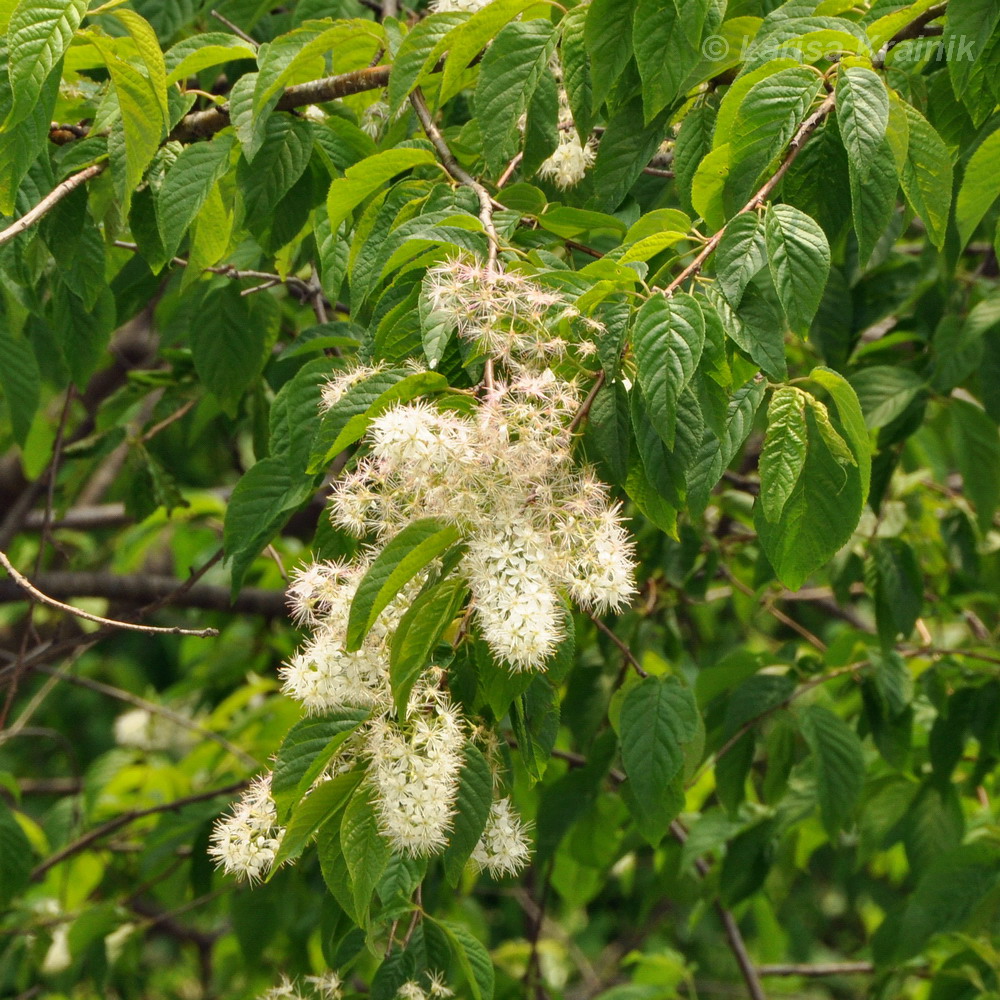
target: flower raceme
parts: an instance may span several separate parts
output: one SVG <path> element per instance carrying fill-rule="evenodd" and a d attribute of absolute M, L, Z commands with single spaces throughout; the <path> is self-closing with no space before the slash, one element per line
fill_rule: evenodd
<path fill-rule="evenodd" d="M 362 708 L 370 713 L 367 721 L 348 738 L 319 782 L 347 770 L 362 770 L 381 833 L 399 856 L 428 857 L 449 845 L 466 741 L 483 727 L 465 720 L 449 697 L 446 670 L 432 664 L 418 677 L 402 709 L 394 703 L 389 667 L 393 639 L 405 613 L 440 563 L 425 567 L 379 613 L 357 649 L 346 648 L 350 613 L 359 585 L 384 546 L 414 520 L 435 518 L 456 528 L 463 547 L 451 570 L 469 584 L 469 627 L 484 639 L 499 669 L 542 672 L 564 636 L 568 601 L 596 614 L 624 607 L 633 595 L 634 552 L 618 507 L 603 484 L 573 456 L 573 422 L 583 397 L 572 375 L 578 360 L 593 353 L 601 325 L 581 315 L 563 295 L 515 272 L 460 257 L 429 269 L 424 288 L 433 311 L 495 364 L 490 376 L 464 407 L 421 400 L 393 404 L 371 420 L 360 457 L 332 489 L 330 514 L 335 525 L 368 542 L 350 562 L 317 562 L 296 571 L 288 591 L 294 619 L 310 630 L 310 637 L 280 670 L 284 692 L 311 714 Z M 273 865 L 281 840 L 268 778 L 259 779 L 216 829 L 211 853 L 227 870 L 259 880 Z M 496 876 L 515 874 L 530 855 L 528 832 L 508 797 L 498 793 L 470 861 Z M 322 407 L 335 409 L 350 391 L 382 370 L 360 366 L 332 378 L 322 390 Z M 482 740 L 492 768 L 499 770 L 495 736 L 487 730 Z"/>

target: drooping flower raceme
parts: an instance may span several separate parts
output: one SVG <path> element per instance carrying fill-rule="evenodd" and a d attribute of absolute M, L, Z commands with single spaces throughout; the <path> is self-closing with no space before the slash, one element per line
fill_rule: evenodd
<path fill-rule="evenodd" d="M 468 627 L 476 628 L 498 662 L 514 670 L 543 670 L 564 635 L 569 601 L 596 614 L 623 607 L 633 595 L 634 555 L 618 508 L 601 482 L 573 456 L 574 420 L 583 396 L 568 371 L 595 351 L 601 324 L 581 315 L 564 293 L 516 273 L 461 257 L 430 268 L 425 283 L 426 298 L 439 319 L 493 360 L 495 369 L 476 395 L 449 407 L 424 400 L 392 405 L 371 420 L 360 459 L 337 481 L 330 500 L 333 523 L 369 543 L 352 561 L 319 561 L 296 572 L 288 589 L 293 616 L 311 635 L 280 670 L 284 691 L 310 714 L 360 709 L 369 716 L 347 739 L 318 782 L 348 770 L 364 771 L 359 793 L 369 797 L 382 834 L 399 856 L 425 857 L 444 850 L 451 834 L 467 738 L 480 730 L 466 722 L 449 696 L 446 671 L 431 664 L 415 679 L 405 706 L 394 703 L 389 667 L 395 631 L 420 590 L 448 561 L 423 568 L 381 612 L 356 650 L 347 650 L 349 614 L 360 584 L 384 545 L 416 519 L 434 518 L 455 527 L 464 547 L 449 565 L 470 587 Z M 257 780 L 213 834 L 212 855 L 229 871 L 259 880 L 272 868 L 283 834 L 270 793 L 270 777 Z M 471 860 L 480 869 L 499 876 L 515 873 L 528 862 L 528 833 L 508 797 L 497 798 Z M 341 372 L 322 389 L 322 405 L 329 410 L 382 369 L 370 367 Z M 446 996 L 446 986 L 413 981 L 412 996 Z M 496 767 L 495 738 L 489 731 L 480 741 Z"/>
<path fill-rule="evenodd" d="M 451 825 L 462 760 L 461 751 L 464 740 L 464 728 L 456 711 L 443 695 L 434 698 L 432 710 L 415 714 L 415 721 L 407 729 L 394 722 L 381 720 L 373 724 L 368 733 L 366 751 L 371 761 L 370 775 L 376 794 L 376 809 L 382 831 L 399 854 L 418 857 L 436 853 L 447 845 L 447 834 Z"/>
<path fill-rule="evenodd" d="M 557 148 L 541 165 L 538 170 L 539 176 L 552 179 L 556 186 L 563 190 L 575 186 L 584 178 L 586 171 L 595 161 L 596 154 L 590 142 L 582 143 L 575 131 L 561 131 Z"/>
<path fill-rule="evenodd" d="M 267 774 L 254 780 L 233 807 L 231 814 L 217 823 L 213 830 L 209 853 L 226 872 L 245 878 L 252 882 L 261 880 L 272 868 L 285 830 L 278 824 L 276 807 L 271 795 L 271 775 Z"/>
<path fill-rule="evenodd" d="M 511 804 L 508 796 L 493 802 L 482 837 L 473 851 L 472 860 L 480 869 L 485 869 L 495 875 L 514 874 L 526 864 L 530 855 L 525 826 Z"/>

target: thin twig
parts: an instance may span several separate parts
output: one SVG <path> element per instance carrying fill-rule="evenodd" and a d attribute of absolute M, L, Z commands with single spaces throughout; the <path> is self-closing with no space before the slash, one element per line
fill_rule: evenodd
<path fill-rule="evenodd" d="M 125 622 L 94 615 L 50 597 L 37 588 L 13 566 L 5 553 L 0 550 L 0 562 L 18 585 L 38 601 L 51 607 L 68 613 L 76 617 L 113 628 L 148 633 L 183 635 L 206 638 L 218 636 L 218 630 L 211 628 L 196 630 L 173 627 L 159 627 L 130 622 Z"/>
<path fill-rule="evenodd" d="M 499 249 L 499 241 L 493 219 L 494 202 L 486 188 L 460 165 L 453 155 L 442 134 L 434 122 L 421 90 L 418 86 L 410 95 L 410 101 L 428 138 L 434 146 L 446 170 L 454 179 L 474 192 L 479 200 L 480 208 L 479 217 L 488 238 L 486 269 L 488 274 L 496 272 Z M 488 393 L 493 387 L 493 359 L 487 356 L 484 367 L 483 384 Z"/>
<path fill-rule="evenodd" d="M 769 602 L 762 602 L 761 606 L 764 610 L 778 621 L 790 628 L 821 652 L 826 652 L 827 646 L 820 638 Z M 736 577 L 725 564 L 720 564 L 720 569 L 723 575 L 729 580 L 730 584 L 746 596 L 756 599 L 755 591 Z"/>
<path fill-rule="evenodd" d="M 518 152 L 513 158 L 501 175 L 496 184 L 498 190 L 502 189 L 523 159 L 523 152 Z"/>
<path fill-rule="evenodd" d="M 46 859 L 33 870 L 30 877 L 30 881 L 37 881 L 49 870 L 63 861 L 88 848 L 102 838 L 134 822 L 152 815 L 177 810 L 184 807 L 242 790 L 246 784 L 244 780 L 220 788 L 190 795 L 167 803 L 139 810 L 131 810 L 93 829 Z"/>
<path fill-rule="evenodd" d="M 38 672 L 70 683 L 81 688 L 105 695 L 168 720 L 178 726 L 186 729 L 216 743 L 239 760 L 246 766 L 253 769 L 259 767 L 259 762 L 252 756 L 220 734 L 203 726 L 196 721 L 180 713 L 120 688 L 90 678 L 72 674 L 44 666 L 38 666 L 33 668 Z"/>
<path fill-rule="evenodd" d="M 835 104 L 835 96 L 831 93 L 812 114 L 803 121 L 789 142 L 783 160 L 775 172 L 733 217 L 706 241 L 702 249 L 686 268 L 663 289 L 663 294 L 669 296 L 685 282 L 698 274 L 707 259 L 714 251 L 723 237 L 732 218 L 754 211 L 765 203 L 799 154 L 805 143 L 819 125 L 833 109 Z"/>
<path fill-rule="evenodd" d="M 645 678 L 649 676 L 631 650 L 627 643 L 622 640 L 598 617 L 595 614 L 588 612 L 590 618 L 600 631 L 608 637 L 619 649 L 623 654 L 627 663 L 633 668 L 640 677 Z"/>
<path fill-rule="evenodd" d="M 251 36 L 244 31 L 237 25 L 213 8 L 209 14 L 215 19 L 231 30 L 235 34 L 250 45 L 256 50 L 259 48 L 259 43 Z"/>
<path fill-rule="evenodd" d="M 142 435 L 141 442 L 146 443 L 162 431 L 175 422 L 183 418 L 196 404 L 197 400 L 191 399 L 186 402 L 171 414 L 154 425 Z"/>
<path fill-rule="evenodd" d="M 856 974 L 869 974 L 875 971 L 873 963 L 866 961 L 855 962 L 839 962 L 804 964 L 769 964 L 757 966 L 757 971 L 760 976 L 771 976 L 775 977 L 798 976 L 810 978 Z"/>
<path fill-rule="evenodd" d="M 106 161 L 87 167 L 63 181 L 32 208 L 0 233 L 0 247 L 27 230 L 42 218 L 63 199 L 84 183 L 103 172 L 107 165 Z"/>

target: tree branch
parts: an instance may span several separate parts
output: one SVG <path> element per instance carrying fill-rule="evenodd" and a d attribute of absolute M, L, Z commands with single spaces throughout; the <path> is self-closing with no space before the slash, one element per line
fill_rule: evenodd
<path fill-rule="evenodd" d="M 714 906 L 722 923 L 730 948 L 734 955 L 752 1000 L 767 1000 L 757 970 L 750 957 L 735 918 L 719 899 L 715 899 Z M 582 755 L 556 749 L 552 751 L 553 756 L 567 761 L 573 767 L 585 766 L 587 761 Z M 679 821 L 675 820 L 670 824 L 670 833 L 677 842 L 683 845 L 688 837 L 688 832 Z M 710 874 L 710 866 L 703 858 L 696 858 L 694 864 L 700 876 L 704 878 Z M 623 783 L 627 778 L 622 772 L 612 769 L 608 772 L 610 779 L 617 784 Z"/>
<path fill-rule="evenodd" d="M 312 104 L 320 104 L 357 93 L 383 88 L 388 84 L 390 66 L 377 66 L 362 69 L 309 82 L 287 88 L 276 105 L 276 110 L 291 110 Z M 178 124 L 171 133 L 169 138 L 176 141 L 189 142 L 210 137 L 230 124 L 228 104 L 189 113 Z"/>
<path fill-rule="evenodd" d="M 495 271 L 499 252 L 499 242 L 493 219 L 493 200 L 486 188 L 460 165 L 451 152 L 442 134 L 434 122 L 420 88 L 416 87 L 410 96 L 410 100 L 427 136 L 436 149 L 446 170 L 454 179 L 474 192 L 479 200 L 480 208 L 479 218 L 487 235 L 489 245 L 486 265 L 487 273 Z M 487 354 L 484 367 L 483 384 L 487 391 L 493 389 L 493 358 Z"/>
<path fill-rule="evenodd" d="M 855 974 L 869 974 L 874 972 L 874 964 L 865 960 L 855 962 L 839 962 L 808 964 L 777 964 L 761 965 L 757 967 L 758 975 L 765 976 L 783 977 L 790 976 L 799 976 L 811 978 Z"/>
<path fill-rule="evenodd" d="M 242 790 L 246 784 L 244 780 L 220 788 L 198 793 L 163 804 L 139 810 L 132 810 L 118 816 L 91 830 L 46 859 L 33 870 L 30 877 L 31 882 L 37 881 L 49 870 L 63 861 L 86 849 L 104 837 L 140 819 L 163 812 L 174 811 L 189 805 L 205 801 Z"/>
<path fill-rule="evenodd" d="M 75 189 L 101 173 L 106 167 L 106 161 L 90 166 L 69 177 L 58 185 L 31 209 L 0 233 L 0 247 L 30 228 Z"/>
<path fill-rule="evenodd" d="M 0 562 L 20 588 L 25 591 L 38 601 L 46 605 L 65 612 L 82 619 L 113 628 L 148 633 L 184 635 L 204 638 L 218 636 L 218 630 L 211 628 L 195 630 L 176 627 L 161 627 L 144 625 L 140 623 L 125 622 L 94 615 L 50 597 L 36 587 L 12 565 L 5 553 L 0 550 Z"/>
<path fill-rule="evenodd" d="M 172 576 L 145 574 L 120 575 L 100 572 L 76 572 L 60 571 L 37 574 L 34 579 L 39 589 L 55 598 L 102 598 L 119 603 L 141 605 L 172 595 L 180 582 Z M 192 586 L 183 596 L 183 600 L 171 601 L 176 606 L 228 613 L 254 614 L 267 618 L 283 617 L 286 613 L 285 595 L 282 591 L 262 588 L 245 588 L 232 600 L 228 587 L 206 584 Z M 0 580 L 0 604 L 22 600 L 24 596 L 19 586 L 8 580 Z"/>

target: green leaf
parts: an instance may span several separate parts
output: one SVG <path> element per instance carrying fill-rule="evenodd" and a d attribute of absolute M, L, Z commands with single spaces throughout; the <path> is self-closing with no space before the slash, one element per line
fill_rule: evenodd
<path fill-rule="evenodd" d="M 355 912 L 359 924 L 365 924 L 373 893 L 388 864 L 391 853 L 388 841 L 380 834 L 378 821 L 371 799 L 371 789 L 365 784 L 356 789 L 345 809 L 341 823 L 341 846 L 350 880 Z"/>
<path fill-rule="evenodd" d="M 964 488 L 975 507 L 979 526 L 984 533 L 989 529 L 1000 498 L 1000 439 L 997 426 L 983 410 L 971 403 L 953 397 L 948 404 L 951 438 L 958 469 L 962 476 Z"/>
<path fill-rule="evenodd" d="M 899 182 L 894 156 L 888 140 L 882 139 L 868 156 L 864 173 L 860 171 L 852 159 L 849 164 L 849 178 L 854 228 L 857 236 L 859 257 L 862 264 L 867 263 L 879 241 L 884 234 L 896 211 L 896 198 Z"/>
<path fill-rule="evenodd" d="M 829 246 L 825 235 L 817 223 L 807 215 L 790 205 L 779 204 L 770 206 L 765 216 L 765 236 L 768 254 L 768 262 L 775 288 L 790 326 L 799 333 L 805 334 L 813 317 L 816 313 L 829 272 L 831 259 Z"/>
<path fill-rule="evenodd" d="M 199 304 L 197 321 L 191 332 L 191 343 L 194 365 L 199 377 L 225 410 L 232 413 L 243 393 L 262 372 L 278 333 L 280 318 L 277 302 L 268 294 L 241 297 L 239 285 L 232 281 L 209 290 Z"/>
<path fill-rule="evenodd" d="M 857 466 L 845 466 L 826 444 L 817 425 L 814 410 L 811 406 L 806 409 L 808 447 L 805 464 L 776 521 L 768 519 L 763 502 L 755 504 L 755 524 L 761 544 L 779 579 L 790 589 L 798 589 L 810 574 L 826 563 L 850 538 L 859 520 L 862 507 L 860 474 Z"/>
<path fill-rule="evenodd" d="M 948 54 L 948 69 L 955 95 L 961 98 L 972 81 L 977 63 L 995 35 L 1000 18 L 1000 6 L 993 0 L 952 0 L 947 8 L 942 42 Z"/>
<path fill-rule="evenodd" d="M 444 104 L 464 87 L 463 74 L 472 61 L 499 33 L 501 28 L 531 6 L 536 0 L 493 0 L 478 10 L 466 21 L 452 30 L 442 42 L 446 47 L 448 54 L 443 73 L 438 103 Z"/>
<path fill-rule="evenodd" d="M 271 216 L 281 200 L 299 179 L 308 165 L 313 145 L 313 130 L 309 121 L 286 115 L 277 115 L 269 118 L 263 127 L 262 140 L 251 165 L 242 157 L 237 169 L 237 185 L 242 199 L 244 219 L 263 220 Z"/>
<path fill-rule="evenodd" d="M 674 446 L 678 399 L 697 369 L 705 342 L 705 321 L 698 300 L 686 293 L 678 293 L 670 298 L 656 294 L 645 302 L 637 314 L 633 330 L 633 346 L 636 358 L 639 381 L 656 429 L 669 448 Z"/>
<path fill-rule="evenodd" d="M 961 247 L 966 245 L 986 213 L 1000 195 L 1000 171 L 996 170 L 1000 158 L 1000 128 L 992 133 L 978 146 L 966 165 L 962 183 L 958 193 L 955 212 Z"/>
<path fill-rule="evenodd" d="M 418 22 L 403 39 L 396 53 L 389 82 L 387 101 L 391 115 L 395 115 L 423 75 L 429 72 L 440 53 L 437 46 L 452 29 L 468 20 L 463 12 L 449 11 L 431 14 Z"/>
<path fill-rule="evenodd" d="M 795 387 L 781 387 L 773 393 L 768 410 L 768 426 L 759 461 L 761 488 L 759 501 L 768 520 L 777 521 L 796 486 L 805 465 L 808 447 L 808 430 L 806 420 L 806 395 Z"/>
<path fill-rule="evenodd" d="M 483 139 L 483 153 L 488 169 L 495 175 L 501 172 L 517 151 L 520 144 L 518 121 L 526 111 L 556 43 L 556 33 L 551 23 L 543 18 L 524 22 L 515 22 L 505 26 L 486 51 L 482 61 L 475 96 L 475 107 Z"/>
<path fill-rule="evenodd" d="M 863 412 L 866 426 L 870 429 L 877 429 L 890 423 L 905 411 L 910 404 L 925 388 L 926 384 L 922 378 L 908 369 L 885 365 L 875 365 L 861 370 L 851 375 L 850 383 L 856 394 Z"/>
<path fill-rule="evenodd" d="M 98 284 L 98 297 L 91 310 L 74 294 L 67 289 L 57 288 L 53 298 L 53 323 L 73 380 L 81 390 L 85 388 L 88 379 L 106 358 L 108 345 L 116 320 L 114 296 L 107 286 Z"/>
<path fill-rule="evenodd" d="M 88 41 L 100 52 L 111 78 L 120 111 L 124 135 L 126 204 L 132 191 L 139 185 L 147 168 L 158 150 L 167 123 L 161 111 L 160 98 L 155 86 L 149 78 L 116 54 L 110 40 L 95 34 L 87 34 Z"/>
<path fill-rule="evenodd" d="M 168 259 L 174 256 L 184 235 L 190 227 L 215 184 L 226 173 L 234 140 L 231 134 L 224 133 L 208 142 L 194 143 L 184 149 L 167 171 L 156 200 L 157 222 L 162 239 L 164 259 Z"/>
<path fill-rule="evenodd" d="M 593 108 L 597 110 L 624 69 L 632 55 L 632 21 L 636 0 L 593 0 L 585 9 L 584 40 L 590 55 L 593 90 Z"/>
<path fill-rule="evenodd" d="M 454 955 L 465 975 L 472 1000 L 492 1000 L 494 991 L 494 970 L 489 954 L 481 942 L 464 925 L 448 921 L 429 918 L 445 933 Z"/>
<path fill-rule="evenodd" d="M 464 604 L 469 589 L 463 579 L 451 578 L 436 585 L 418 597 L 400 620 L 393 637 L 390 655 L 390 681 L 398 717 L 405 717 L 407 704 L 412 687 L 428 663 L 437 644 Z"/>
<path fill-rule="evenodd" d="M 736 216 L 727 224 L 714 256 L 717 281 L 726 298 L 734 308 L 738 306 L 748 282 L 765 266 L 767 260 L 763 219 L 755 212 L 745 212 Z"/>
<path fill-rule="evenodd" d="M 457 886 L 467 862 L 482 835 L 490 810 L 493 799 L 493 777 L 488 763 L 473 743 L 467 742 L 463 748 L 463 762 L 455 806 L 455 813 L 448 846 L 441 857 L 446 879 L 451 886 Z"/>
<path fill-rule="evenodd" d="M 389 541 L 375 559 L 359 584 L 351 606 L 348 623 L 346 647 L 348 651 L 357 651 L 380 613 L 413 578 L 455 543 L 460 537 L 456 528 L 433 518 L 426 518 L 410 523 Z"/>
<path fill-rule="evenodd" d="M 734 392 L 728 404 L 721 441 L 706 428 L 697 458 L 687 476 L 688 495 L 687 499 L 689 508 L 697 514 L 703 511 L 707 505 L 710 492 L 719 481 L 723 473 L 736 456 L 751 431 L 756 413 L 764 397 L 765 381 L 752 380 Z"/>
<path fill-rule="evenodd" d="M 836 109 L 838 126 L 850 163 L 861 182 L 866 181 L 873 163 L 879 162 L 889 118 L 889 101 L 885 85 L 873 71 L 863 67 L 853 66 L 841 70 L 838 75 L 836 90 Z"/>
<path fill-rule="evenodd" d="M 879 936 L 889 938 L 893 946 L 890 954 L 885 954 L 875 940 L 875 957 L 879 964 L 900 962 L 918 955 L 933 935 L 956 930 L 964 926 L 984 899 L 995 890 L 1000 881 L 994 848 L 983 841 L 962 846 L 936 860 L 907 899 L 901 914 L 887 921 L 885 931 L 880 930 Z"/>
<path fill-rule="evenodd" d="M 4 909 L 28 886 L 31 874 L 33 853 L 31 844 L 14 815 L 6 803 L 0 800 L 0 906 Z"/>
<path fill-rule="evenodd" d="M 230 33 L 220 31 L 202 33 L 180 41 L 169 49 L 165 54 L 165 62 L 168 73 L 166 81 L 168 86 L 197 74 L 204 69 L 243 59 L 256 60 L 256 52 L 250 45 Z"/>
<path fill-rule="evenodd" d="M 24 449 L 39 402 L 41 378 L 35 354 L 30 343 L 22 337 L 0 330 L 0 384 L 2 388 L 15 440 Z"/>
<path fill-rule="evenodd" d="M 330 186 L 327 203 L 329 226 L 335 232 L 339 226 L 362 201 L 399 173 L 417 166 L 435 164 L 435 157 L 429 150 L 417 148 L 400 148 L 379 152 L 348 168 L 342 178 L 336 178 Z"/>
<path fill-rule="evenodd" d="M 570 10 L 564 15 L 559 25 L 561 34 L 560 54 L 564 86 L 575 127 L 581 143 L 585 143 L 590 135 L 593 118 L 593 103 L 590 64 L 585 41 L 586 22 L 591 5 L 581 5 Z"/>
<path fill-rule="evenodd" d="M 701 59 L 699 43 L 707 6 L 700 0 L 687 0 L 682 6 L 660 0 L 638 0 L 631 29 L 634 54 L 643 85 L 642 94 L 645 119 L 647 123 L 663 109 L 676 101 L 688 76 Z M 694 32 L 688 31 L 694 25 Z"/>
<path fill-rule="evenodd" d="M 899 176 L 906 199 L 924 222 L 933 245 L 940 250 L 944 243 L 951 204 L 953 173 L 951 154 L 940 136 L 922 115 L 908 103 L 903 103 L 909 131 L 906 161 Z"/>
<path fill-rule="evenodd" d="M 635 97 L 613 114 L 609 121 L 599 147 L 593 171 L 596 208 L 612 210 L 619 206 L 658 148 L 666 130 L 666 123 L 661 115 L 642 127 L 637 126 L 641 113 L 641 100 Z"/>
<path fill-rule="evenodd" d="M 441 374 L 432 372 L 407 373 L 407 369 L 386 369 L 349 388 L 337 403 L 323 415 L 311 452 L 309 471 L 318 471 L 330 463 L 342 450 L 362 438 L 374 418 L 396 403 L 403 403 L 422 395 L 437 392 L 447 388 L 447 381 Z"/>
<path fill-rule="evenodd" d="M 11 13 L 7 31 L 7 45 L 10 56 L 8 71 L 13 95 L 13 103 L 3 127 L 8 130 L 28 116 L 39 99 L 46 79 L 62 58 L 81 22 L 88 5 L 87 0 L 21 0 Z"/>
<path fill-rule="evenodd" d="M 376 21 L 359 18 L 341 20 L 326 28 L 323 22 L 309 22 L 285 34 L 280 35 L 259 51 L 259 69 L 255 83 L 253 102 L 254 116 L 267 114 L 266 108 L 285 86 L 295 81 L 296 74 L 303 68 L 333 52 L 337 60 L 343 60 L 345 47 L 350 43 L 352 54 L 363 53 L 365 59 L 370 58 L 385 41 L 384 29 Z"/>
<path fill-rule="evenodd" d="M 0 215 L 14 215 L 17 192 L 32 164 L 46 147 L 52 117 L 60 83 L 60 72 L 58 67 L 50 72 L 43 84 L 38 99 L 22 120 L 15 125 L 6 127 L 0 147 Z M 0 38 L 0 127 L 13 106 L 14 96 L 8 75 L 8 52 L 5 39 Z"/>
<path fill-rule="evenodd" d="M 647 677 L 629 691 L 622 705 L 620 719 L 620 733 L 623 764 L 634 795 L 634 802 L 660 837 L 664 835 L 673 816 L 660 807 L 666 804 L 669 788 L 684 764 L 684 747 L 697 736 L 699 715 L 693 693 L 673 678 Z"/>
<path fill-rule="evenodd" d="M 823 825 L 831 836 L 841 829 L 851 815 L 862 790 L 864 778 L 864 758 L 861 743 L 856 733 L 837 715 L 820 705 L 810 705 L 800 716 L 802 731 L 815 760 L 818 797 Z"/>
<path fill-rule="evenodd" d="M 872 561 L 874 572 L 874 601 L 879 634 L 885 648 L 890 648 L 900 635 L 905 641 L 910 634 L 921 611 L 923 596 L 923 578 L 913 549 L 901 539 L 896 538 L 877 539 L 872 549 Z"/>
<path fill-rule="evenodd" d="M 279 821 L 284 822 L 291 810 L 320 775 L 344 741 L 369 717 L 370 711 L 362 708 L 343 708 L 318 716 L 310 716 L 296 723 L 286 735 L 278 751 L 273 770 L 271 791 L 278 810 Z"/>
<path fill-rule="evenodd" d="M 169 124 L 170 116 L 167 93 L 166 68 L 163 54 L 155 32 L 147 20 L 135 11 L 120 7 L 111 14 L 126 30 L 132 41 L 143 65 L 152 90 L 158 103 L 162 120 L 165 126 Z"/>
<path fill-rule="evenodd" d="M 584 439 L 588 454 L 595 460 L 606 479 L 615 484 L 622 484 L 627 479 L 632 436 L 630 430 L 629 402 L 627 392 L 619 381 L 611 384 L 605 384 L 598 390 L 588 413 Z"/>
<path fill-rule="evenodd" d="M 336 818 L 342 810 L 364 776 L 364 771 L 358 770 L 341 774 L 322 782 L 297 804 L 289 819 L 267 881 L 278 871 L 281 865 L 295 860 L 300 856 L 315 832 L 324 824 Z"/>
<path fill-rule="evenodd" d="M 260 551 L 284 523 L 290 511 L 296 508 L 312 494 L 314 487 L 313 477 L 303 475 L 290 467 L 287 457 L 283 455 L 261 459 L 237 482 L 226 509 L 223 537 L 223 547 L 231 566 L 233 593 L 238 593 L 245 572 Z"/>
<path fill-rule="evenodd" d="M 807 115 L 821 85 L 819 77 L 806 66 L 793 66 L 770 75 L 756 82 L 745 96 L 736 113 L 729 138 L 729 174 L 725 181 L 725 199 L 727 211 L 731 214 L 742 208 L 757 187 L 761 178 L 781 153 Z"/>
<path fill-rule="evenodd" d="M 853 387 L 843 376 L 829 368 L 820 366 L 811 370 L 809 378 L 823 387 L 829 394 L 834 402 L 841 427 L 858 467 L 862 490 L 862 504 L 867 500 L 871 475 L 871 459 L 873 448 L 870 436 L 866 427 L 861 404 Z"/>

